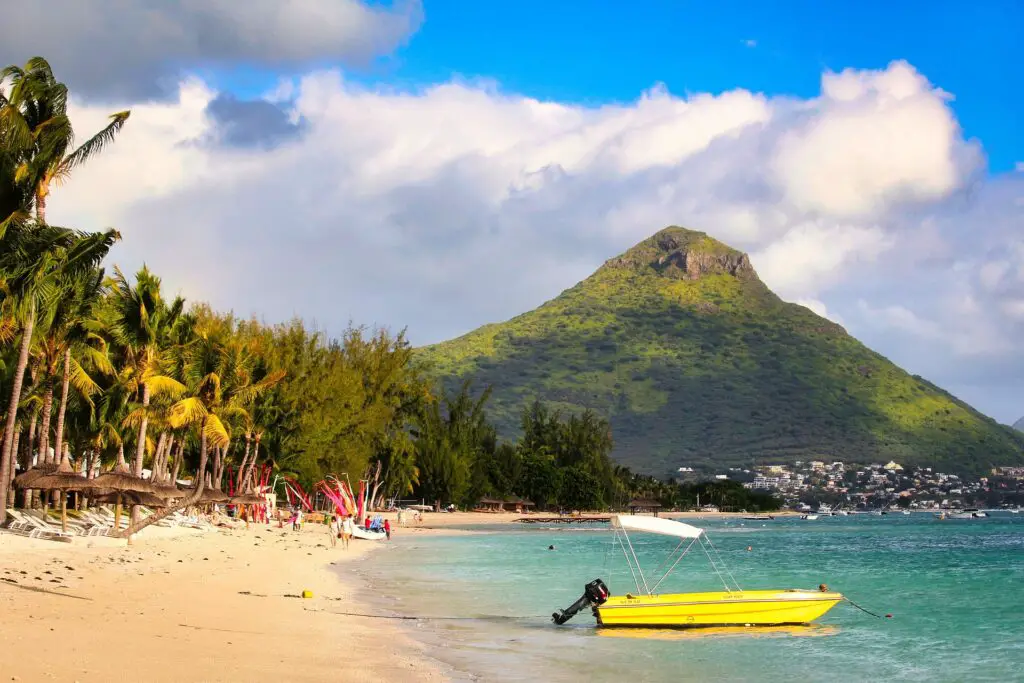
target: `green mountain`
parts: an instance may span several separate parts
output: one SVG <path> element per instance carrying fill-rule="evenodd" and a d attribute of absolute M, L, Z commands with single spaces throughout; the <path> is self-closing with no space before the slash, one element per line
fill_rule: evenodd
<path fill-rule="evenodd" d="M 833 459 L 862 463 L 894 461 L 965 473 L 984 473 L 993 465 L 1024 464 L 1024 434 L 999 424 L 924 379 L 910 375 L 848 335 L 843 328 L 801 306 L 784 302 L 760 281 L 747 256 L 700 232 L 670 226 L 606 263 L 590 277 L 536 309 L 499 324 L 486 325 L 457 339 L 419 349 L 419 356 L 449 389 L 470 377 L 478 390 L 493 386 L 489 415 L 504 436 L 516 436 L 521 409 L 537 398 L 567 412 L 591 408 L 610 419 L 615 446 L 612 458 L 638 471 L 665 477 L 683 466 L 717 467 Z"/>

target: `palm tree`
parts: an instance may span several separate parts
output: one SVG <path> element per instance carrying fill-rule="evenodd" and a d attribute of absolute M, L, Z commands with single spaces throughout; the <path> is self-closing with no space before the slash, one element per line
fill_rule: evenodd
<path fill-rule="evenodd" d="M 254 358 L 245 352 L 241 341 L 232 337 L 229 330 L 215 322 L 206 321 L 196 329 L 194 342 L 185 349 L 183 366 L 185 382 L 189 396 L 178 401 L 171 407 L 169 423 L 173 428 L 188 427 L 197 429 L 200 444 L 199 462 L 195 472 L 193 492 L 171 507 L 132 524 L 120 533 L 120 537 L 127 538 L 172 513 L 197 502 L 205 489 L 210 446 L 214 448 L 214 487 L 219 485 L 217 480 L 223 470 L 223 453 L 232 441 L 228 424 L 235 420 L 246 420 L 249 416 L 247 409 L 258 398 L 282 379 L 284 373 L 272 373 L 258 381 L 253 381 L 251 371 Z"/>
<path fill-rule="evenodd" d="M 16 182 L 31 190 L 37 222 L 45 223 L 45 211 L 51 185 L 66 182 L 73 170 L 112 143 L 130 115 L 130 111 L 122 111 L 111 115 L 109 124 L 78 147 L 74 147 L 74 131 L 67 113 L 68 92 L 66 86 L 55 78 L 48 62 L 41 57 L 33 57 L 22 68 L 12 64 L 0 72 L 0 81 L 11 80 L 11 91 L 5 102 L 0 102 L 4 109 L 6 139 L 1 141 L 5 149 L 22 151 L 15 175 Z"/>
<path fill-rule="evenodd" d="M 15 430 L 25 371 L 28 364 L 37 310 L 46 310 L 54 306 L 61 292 L 60 282 L 62 278 L 73 278 L 94 269 L 120 236 L 113 230 L 104 233 L 88 234 L 43 224 L 33 226 L 12 224 L 8 226 L 3 242 L 4 249 L 0 249 L 0 272 L 5 276 L 5 295 L 24 320 L 18 358 L 13 378 L 4 434 L 3 449 L 0 459 L 0 523 L 6 519 L 6 505 L 11 475 Z"/>
<path fill-rule="evenodd" d="M 85 263 L 98 264 L 118 235 L 113 231 L 106 232 L 96 240 L 82 239 L 78 249 L 71 249 L 65 240 L 75 238 L 75 233 L 46 230 L 31 239 L 25 232 L 27 217 L 34 206 L 37 231 L 46 227 L 45 208 L 51 185 L 65 182 L 72 171 L 111 142 L 127 120 L 130 112 L 115 113 L 110 124 L 79 147 L 74 148 L 74 132 L 67 114 L 67 87 L 55 79 L 48 63 L 40 57 L 34 57 L 23 68 L 12 65 L 0 72 L 0 83 L 10 81 L 10 93 L 0 93 L 0 192 L 0 236 L 6 263 L 0 266 L 9 293 L 21 300 L 18 309 L 22 323 L 22 340 L 15 369 L 0 461 L 0 523 L 6 519 L 6 506 L 12 463 L 15 425 L 25 369 L 27 365 L 38 306 L 64 265 L 79 270 Z M 63 253 L 47 253 L 46 246 L 60 250 L 63 238 Z M 11 288 L 11 279 L 20 280 L 21 289 Z M 22 228 L 18 237 L 9 233 L 18 226 Z"/>
<path fill-rule="evenodd" d="M 114 319 L 110 328 L 113 339 L 122 349 L 124 360 L 120 377 L 133 396 L 141 393 L 141 408 L 128 417 L 138 423 L 138 435 L 132 473 L 138 477 L 142 473 L 151 399 L 159 394 L 177 395 L 184 391 L 184 385 L 166 373 L 165 368 L 169 366 L 168 350 L 171 345 L 171 333 L 183 310 L 184 300 L 178 296 L 169 306 L 164 300 L 160 291 L 161 281 L 144 266 L 137 274 L 134 288 L 128 281 L 120 269 L 115 267 L 111 304 L 114 310 Z"/>

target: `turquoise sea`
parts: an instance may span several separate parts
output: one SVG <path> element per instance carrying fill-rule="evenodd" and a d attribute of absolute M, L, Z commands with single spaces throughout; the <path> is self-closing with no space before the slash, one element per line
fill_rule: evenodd
<path fill-rule="evenodd" d="M 400 536 L 383 552 L 375 553 L 362 568 L 377 610 L 396 614 L 459 619 L 405 621 L 414 637 L 428 645 L 432 654 L 474 681 L 786 681 L 1024 681 L 1024 515 L 996 514 L 985 520 L 939 520 L 925 514 L 758 521 L 713 519 L 687 520 L 705 529 L 742 588 L 815 588 L 822 582 L 874 612 L 893 614 L 893 619 L 877 619 L 841 603 L 814 626 L 761 631 L 598 630 L 588 609 L 560 628 L 551 623 L 550 614 L 579 598 L 585 583 L 601 576 L 614 594 L 636 590 L 619 550 L 613 550 L 607 525 L 532 528 L 520 524 L 458 536 Z M 721 583 L 702 551 L 694 547 L 658 592 L 720 589 Z M 653 570 L 675 545 L 672 538 L 631 534 L 643 567 Z"/>

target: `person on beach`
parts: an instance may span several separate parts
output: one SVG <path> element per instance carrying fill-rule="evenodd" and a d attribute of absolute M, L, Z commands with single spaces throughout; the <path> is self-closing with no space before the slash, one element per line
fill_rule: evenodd
<path fill-rule="evenodd" d="M 385 519 L 383 525 L 384 530 L 386 534 L 387 540 L 390 540 L 391 536 L 391 529 L 389 521 Z"/>
<path fill-rule="evenodd" d="M 354 533 L 355 527 L 353 519 L 353 515 L 349 514 L 345 518 L 343 522 L 342 532 L 343 548 L 348 549 L 350 541 Z"/>
<path fill-rule="evenodd" d="M 368 514 L 365 518 L 364 523 L 364 527 L 366 530 L 370 530 L 372 522 L 371 518 Z"/>
<path fill-rule="evenodd" d="M 338 516 L 332 514 L 328 528 L 331 544 L 331 548 L 336 547 L 338 538 L 342 536 Z"/>

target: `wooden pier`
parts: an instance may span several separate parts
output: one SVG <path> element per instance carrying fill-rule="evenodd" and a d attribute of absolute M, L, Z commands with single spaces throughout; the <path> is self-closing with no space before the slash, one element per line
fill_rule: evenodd
<path fill-rule="evenodd" d="M 516 520 L 517 522 L 530 524 L 543 523 L 560 523 L 564 524 L 597 522 L 598 523 L 607 523 L 611 521 L 611 516 L 574 516 L 564 515 L 566 516 L 548 517 L 523 517 Z"/>

